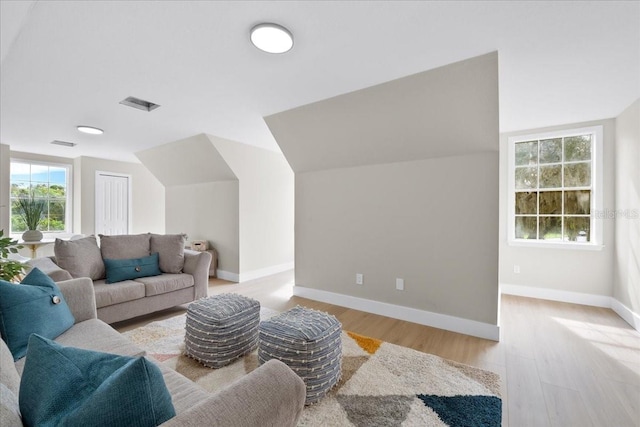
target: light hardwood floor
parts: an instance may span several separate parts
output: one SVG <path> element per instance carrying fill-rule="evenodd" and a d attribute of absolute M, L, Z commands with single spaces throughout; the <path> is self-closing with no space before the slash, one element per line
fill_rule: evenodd
<path fill-rule="evenodd" d="M 607 309 L 503 295 L 501 301 L 501 341 L 495 342 L 292 296 L 294 279 L 292 271 L 238 284 L 216 279 L 210 279 L 209 294 L 236 292 L 259 300 L 264 307 L 283 311 L 298 304 L 332 313 L 339 319 L 344 329 L 496 372 L 502 376 L 503 425 L 512 427 L 543 426 L 581 427 L 586 426 L 640 427 L 640 334 L 612 311 Z M 184 312 L 186 307 L 181 306 L 173 309 L 113 325 L 118 330 L 123 331 Z"/>

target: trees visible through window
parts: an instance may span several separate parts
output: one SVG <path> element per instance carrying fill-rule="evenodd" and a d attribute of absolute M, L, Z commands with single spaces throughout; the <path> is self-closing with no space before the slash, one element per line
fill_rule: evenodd
<path fill-rule="evenodd" d="M 596 140 L 599 136 L 595 129 L 583 130 L 579 133 L 566 132 L 555 136 L 547 134 L 542 137 L 528 137 L 524 139 L 511 138 L 512 186 L 512 238 L 525 241 L 540 240 L 555 242 L 590 242 L 594 239 L 592 215 L 595 208 L 595 176 Z"/>
<path fill-rule="evenodd" d="M 11 195 L 11 233 L 20 233 L 26 231 L 27 227 L 20 212 L 19 199 L 26 199 L 30 198 L 39 199 L 45 202 L 45 209 L 39 224 L 38 229 L 43 232 L 61 232 L 70 231 L 68 210 L 70 206 L 69 183 L 70 167 L 66 165 L 56 165 L 16 160 L 12 160 L 10 171 Z"/>

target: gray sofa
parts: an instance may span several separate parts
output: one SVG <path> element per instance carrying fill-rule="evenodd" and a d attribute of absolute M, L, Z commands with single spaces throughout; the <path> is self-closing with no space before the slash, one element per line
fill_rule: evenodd
<path fill-rule="evenodd" d="M 213 394 L 207 392 L 199 386 L 166 366 L 158 364 L 172 399 L 177 416 L 161 425 L 166 426 L 295 426 L 303 408 L 305 399 L 305 386 L 302 380 L 283 363 L 274 360 L 266 363 L 230 386 Z M 144 352 L 108 325 L 97 318 L 94 287 L 90 279 L 82 278 L 57 283 L 76 321 L 75 325 L 55 339 L 58 344 L 128 356 L 146 356 Z M 12 355 L 4 341 L 0 340 L 0 425 L 4 427 L 22 426 L 18 404 L 19 386 L 25 358 L 14 363 Z"/>
<path fill-rule="evenodd" d="M 82 277 L 92 278 L 95 294 L 98 319 L 108 323 L 113 323 L 194 301 L 207 295 L 209 272 L 211 254 L 207 252 L 198 252 L 184 249 L 184 235 L 159 235 L 147 233 L 135 235 L 107 236 L 100 235 L 100 247 L 95 236 L 69 241 L 56 240 L 54 248 L 55 257 L 39 258 L 29 261 L 30 266 L 37 267 L 56 281 Z M 126 259 L 146 257 L 155 252 L 159 253 L 159 265 L 162 275 L 143 277 L 106 284 L 104 259 Z"/>

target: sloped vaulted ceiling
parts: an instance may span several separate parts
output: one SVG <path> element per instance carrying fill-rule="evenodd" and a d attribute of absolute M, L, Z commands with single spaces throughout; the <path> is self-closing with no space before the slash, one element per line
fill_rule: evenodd
<path fill-rule="evenodd" d="M 488 151 L 497 151 L 499 142 L 498 127 L 498 53 L 494 52 L 296 108 L 266 117 L 266 122 L 294 172 L 303 172 L 449 156 Z"/>
<path fill-rule="evenodd" d="M 156 177 L 165 187 L 211 182 L 238 180 L 236 176 L 227 163 L 205 134 L 195 136 L 135 153 L 138 158 Z"/>

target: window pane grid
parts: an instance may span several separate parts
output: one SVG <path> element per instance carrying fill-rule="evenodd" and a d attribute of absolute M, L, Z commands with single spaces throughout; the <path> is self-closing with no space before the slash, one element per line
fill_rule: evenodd
<path fill-rule="evenodd" d="M 559 240 L 589 241 L 590 217 L 592 201 L 591 193 L 592 187 L 592 134 L 549 139 L 533 139 L 516 143 L 514 165 L 516 211 L 514 213 L 516 239 Z M 528 202 L 528 195 L 534 193 L 536 197 L 535 215 Z M 584 236 L 582 240 L 577 239 L 577 236 Z"/>
<path fill-rule="evenodd" d="M 11 232 L 16 233 L 26 231 L 27 227 L 20 213 L 18 200 L 32 198 L 46 201 L 46 206 L 37 229 L 44 232 L 62 232 L 67 231 L 67 223 L 66 208 L 69 196 L 67 189 L 69 174 L 69 167 L 34 163 L 11 161 L 11 189 L 10 193 L 11 205 Z"/>

